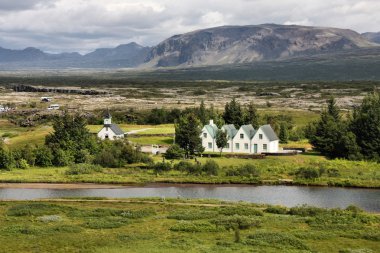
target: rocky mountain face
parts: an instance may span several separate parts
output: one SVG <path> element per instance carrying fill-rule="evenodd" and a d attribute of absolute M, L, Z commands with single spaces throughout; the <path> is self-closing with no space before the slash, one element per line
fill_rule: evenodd
<path fill-rule="evenodd" d="M 27 48 L 23 50 L 12 50 L 0 48 L 0 69 L 35 68 L 126 68 L 187 67 L 221 65 L 275 61 L 280 61 L 298 57 L 311 56 L 321 54 L 329 54 L 333 55 L 338 52 L 377 47 L 380 34 L 368 33 L 361 35 L 353 31 L 335 28 L 328 28 L 297 26 L 293 25 L 289 26 L 269 24 L 250 26 L 227 26 L 205 29 L 171 37 L 152 48 L 132 43 L 121 45 L 115 48 L 102 48 L 85 55 L 81 55 L 77 53 L 49 54 L 35 48 Z"/>
<path fill-rule="evenodd" d="M 0 48 L 0 67 L 7 67 L 11 68 L 24 67 L 40 67 L 55 68 L 66 67 L 89 68 L 96 68 L 135 67 L 143 63 L 150 49 L 149 47 L 144 47 L 134 43 L 122 45 L 115 48 L 104 48 L 95 50 L 95 51 L 85 55 L 81 55 L 76 53 L 49 54 L 35 48 L 27 48 L 23 50 L 12 50 Z"/>
<path fill-rule="evenodd" d="M 351 30 L 347 30 L 334 28 L 327 28 L 296 26 L 288 26 L 269 24 L 264 25 L 250 26 L 226 26 L 200 30 L 180 35 L 174 36 L 162 42 L 151 50 L 145 62 L 145 66 L 157 67 L 192 66 L 220 65 L 285 59 L 290 57 L 317 54 L 323 52 L 335 52 L 341 50 L 345 50 L 369 47 L 375 46 L 370 42 L 359 34 Z"/>
<path fill-rule="evenodd" d="M 367 33 L 363 33 L 362 36 L 366 38 L 368 40 L 372 42 L 380 44 L 380 32 L 376 33 L 373 33 L 369 32 Z"/>

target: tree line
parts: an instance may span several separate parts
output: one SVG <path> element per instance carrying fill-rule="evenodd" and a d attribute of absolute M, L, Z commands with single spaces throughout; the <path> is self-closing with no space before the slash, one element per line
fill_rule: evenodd
<path fill-rule="evenodd" d="M 339 109 L 334 98 L 330 98 L 327 102 L 327 107 L 321 113 L 319 120 L 310 124 L 306 132 L 310 142 L 317 151 L 330 158 L 343 158 L 353 160 L 360 160 L 364 159 L 369 160 L 380 161 L 380 96 L 378 91 L 373 91 L 365 97 L 360 105 L 354 109 L 343 118 L 340 113 Z"/>

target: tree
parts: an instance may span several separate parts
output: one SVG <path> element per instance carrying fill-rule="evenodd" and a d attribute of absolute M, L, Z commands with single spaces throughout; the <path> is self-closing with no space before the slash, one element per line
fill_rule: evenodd
<path fill-rule="evenodd" d="M 199 119 L 202 125 L 206 125 L 208 120 L 207 117 L 207 112 L 204 102 L 204 100 L 202 99 L 199 109 L 198 113 Z"/>
<path fill-rule="evenodd" d="M 178 122 L 175 126 L 175 142 L 184 150 L 187 158 L 189 154 L 195 154 L 196 151 L 202 151 L 202 141 L 200 135 L 201 134 L 200 123 L 196 116 L 192 112 L 181 117 Z"/>
<path fill-rule="evenodd" d="M 60 149 L 66 152 L 69 156 L 73 156 L 75 161 L 76 162 L 82 159 L 80 156 L 80 150 L 88 149 L 91 153 L 95 153 L 97 146 L 95 137 L 90 133 L 87 127 L 86 121 L 84 117 L 79 115 L 71 115 L 66 111 L 63 116 L 54 119 L 53 126 L 54 132 L 48 135 L 45 140 L 45 144 L 55 153 Z"/>
<path fill-rule="evenodd" d="M 51 150 L 45 146 L 41 146 L 35 149 L 35 157 L 36 157 L 35 161 L 35 165 L 42 167 L 47 167 L 52 166 L 52 162 L 53 158 Z"/>
<path fill-rule="evenodd" d="M 223 118 L 226 124 L 234 124 L 236 128 L 239 128 L 243 124 L 244 118 L 243 120 L 243 115 L 240 103 L 237 102 L 235 98 L 233 98 L 230 103 L 226 103 L 225 108 L 224 115 L 223 113 Z"/>
<path fill-rule="evenodd" d="M 4 145 L 0 144 L 0 170 L 5 169 L 5 170 L 9 170 L 12 168 L 14 161 L 11 153 Z"/>
<path fill-rule="evenodd" d="M 178 159 L 183 157 L 184 152 L 178 145 L 174 144 L 175 145 L 170 146 L 167 150 L 164 156 L 167 159 Z"/>
<path fill-rule="evenodd" d="M 222 154 L 222 150 L 226 147 L 228 142 L 227 137 L 227 136 L 226 132 L 222 131 L 223 130 L 218 130 L 216 134 L 216 144 L 220 151 L 220 157 Z"/>
<path fill-rule="evenodd" d="M 332 97 L 327 100 L 328 107 L 327 108 L 328 115 L 329 114 L 334 119 L 338 121 L 341 119 L 339 113 L 339 109 L 337 105 L 336 106 L 336 101 L 334 97 Z"/>
<path fill-rule="evenodd" d="M 289 134 L 288 132 L 288 128 L 284 122 L 282 122 L 280 126 L 280 131 L 279 135 L 280 143 L 284 144 L 288 143 Z"/>
<path fill-rule="evenodd" d="M 375 91 L 368 95 L 364 98 L 362 104 L 358 108 L 354 110 L 353 118 L 350 124 L 350 130 L 355 134 L 357 143 L 361 150 L 361 152 L 366 158 L 375 160 L 380 161 L 380 96 L 379 92 Z"/>
<path fill-rule="evenodd" d="M 246 111 L 245 116 L 245 124 L 250 124 L 256 129 L 260 128 L 259 127 L 259 116 L 257 110 L 252 102 L 250 102 Z"/>

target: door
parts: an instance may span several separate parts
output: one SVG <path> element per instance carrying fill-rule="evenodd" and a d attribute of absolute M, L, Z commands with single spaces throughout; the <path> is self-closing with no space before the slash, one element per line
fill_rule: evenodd
<path fill-rule="evenodd" d="M 254 153 L 258 153 L 258 145 L 256 144 L 254 144 Z"/>

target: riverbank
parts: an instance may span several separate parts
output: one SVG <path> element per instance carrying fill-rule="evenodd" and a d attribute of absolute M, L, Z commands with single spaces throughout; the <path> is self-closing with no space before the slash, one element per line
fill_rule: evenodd
<path fill-rule="evenodd" d="M 216 176 L 203 174 L 197 175 L 172 169 L 168 171 L 156 172 L 152 169 L 146 168 L 146 164 L 132 164 L 122 168 L 106 168 L 101 171 L 87 172 L 84 174 L 72 175 L 68 173 L 69 167 L 55 167 L 41 168 L 35 167 L 23 170 L 17 169 L 8 171 L 0 170 L 0 183 L 35 183 L 64 184 L 97 184 L 112 185 L 139 184 L 164 183 L 169 184 L 222 184 L 275 185 L 338 187 L 371 188 L 380 189 L 380 163 L 362 161 L 328 160 L 321 156 L 308 154 L 289 157 L 268 157 L 264 159 L 251 160 L 234 158 L 211 158 L 214 161 L 219 165 Z M 303 168 L 310 168 L 318 172 L 318 177 L 310 179 L 300 177 L 296 172 Z M 252 173 L 237 175 L 229 173 L 232 171 L 238 171 L 239 167 L 248 164 L 254 168 Z M 197 158 L 198 162 L 205 164 L 210 158 Z M 163 160 L 159 157 L 155 157 L 155 162 L 157 163 Z M 176 160 L 170 163 L 174 166 L 180 160 Z M 189 162 L 194 163 L 194 160 L 188 160 Z"/>
<path fill-rule="evenodd" d="M 309 207 L 289 208 L 241 203 L 229 203 L 220 201 L 168 199 L 130 199 L 126 201 L 73 199 L 64 200 L 24 201 L 0 202 L 0 243 L 7 252 L 23 252 L 33 250 L 40 252 L 135 252 L 169 253 L 194 252 L 327 252 L 335 253 L 344 252 L 378 252 L 380 236 L 378 229 L 380 218 L 352 207 L 346 210 L 331 210 Z"/>

